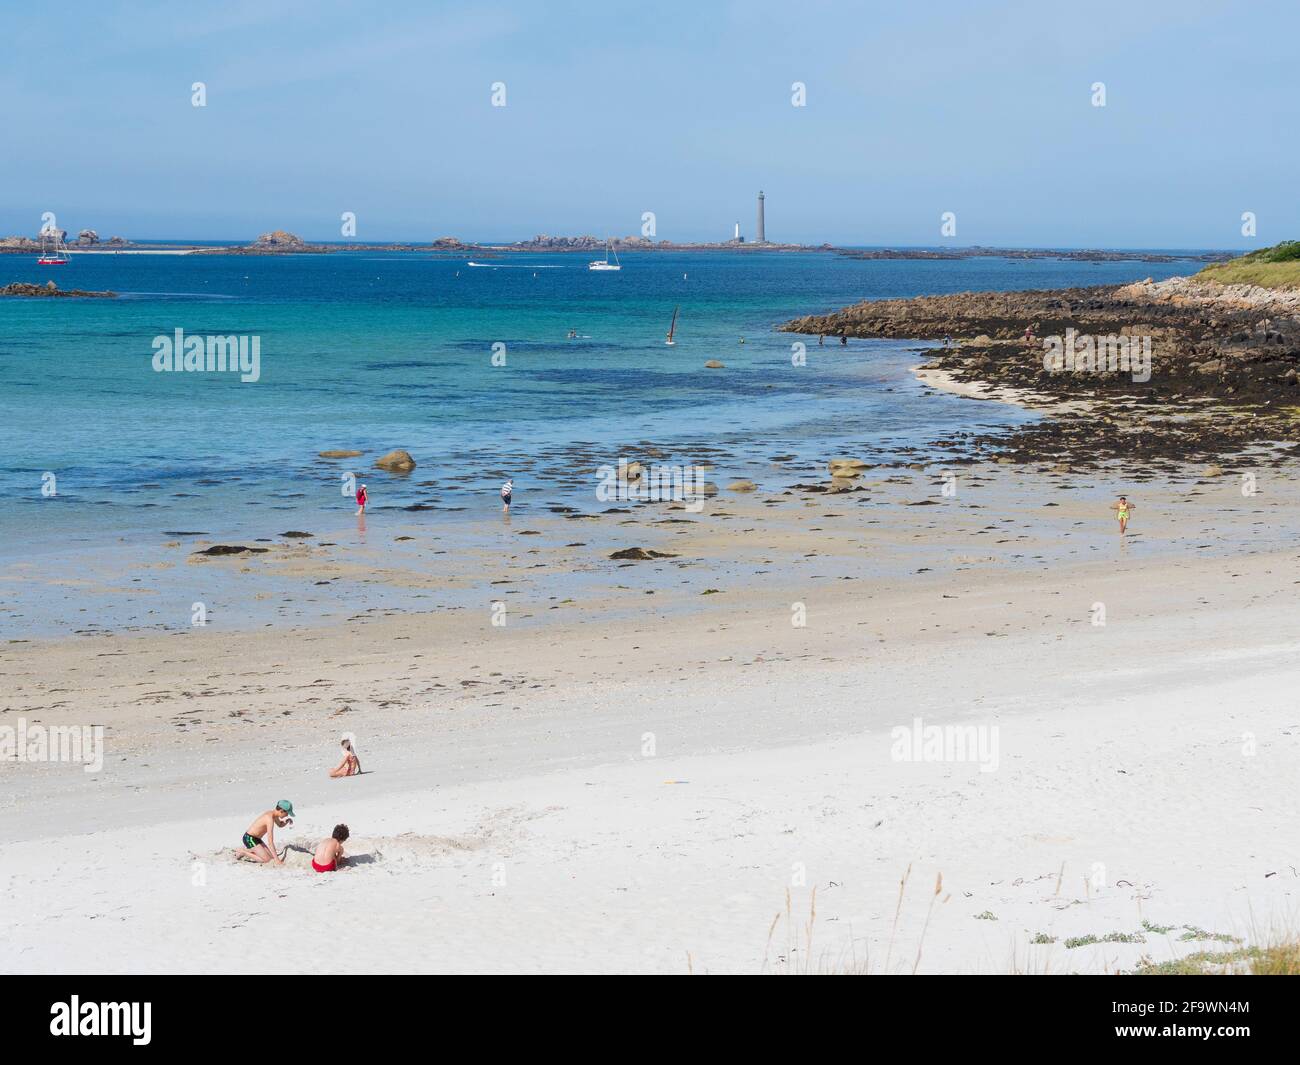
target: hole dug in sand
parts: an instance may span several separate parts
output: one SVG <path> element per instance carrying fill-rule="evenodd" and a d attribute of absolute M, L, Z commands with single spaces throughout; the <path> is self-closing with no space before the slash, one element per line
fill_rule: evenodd
<path fill-rule="evenodd" d="M 483 839 L 435 836 L 406 833 L 400 835 L 374 837 L 352 836 L 345 845 L 345 860 L 337 871 L 341 873 L 357 870 L 375 870 L 381 866 L 388 874 L 412 871 L 433 865 L 439 857 L 480 849 L 485 843 Z M 311 862 L 316 844 L 296 841 L 288 844 L 284 856 L 283 871 L 312 872 Z M 236 857 L 233 848 L 228 848 L 208 857 L 252 868 L 256 864 Z M 193 860 L 202 860 L 196 854 Z"/>

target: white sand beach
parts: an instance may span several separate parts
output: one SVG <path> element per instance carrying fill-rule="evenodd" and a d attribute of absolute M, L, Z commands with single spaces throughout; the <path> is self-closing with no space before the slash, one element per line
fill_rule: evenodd
<path fill-rule="evenodd" d="M 493 628 L 485 590 L 483 609 L 366 615 L 350 621 L 227 632 L 99 635 L 2 646 L 6 694 L 0 724 L 108 724 L 103 772 L 67 765 L 0 764 L 0 876 L 9 905 L 0 935 L 0 969 L 10 972 L 1017 972 L 1111 972 L 1226 945 L 1212 935 L 1259 943 L 1296 926 L 1300 857 L 1291 845 L 1300 649 L 1287 634 L 1299 567 L 1294 549 L 1276 541 L 1298 512 L 1293 475 L 1270 470 L 1258 497 L 1243 498 L 1234 478 L 1187 477 L 1147 488 L 1123 545 L 1097 491 L 1080 500 L 1067 478 L 1019 475 L 1016 505 L 992 476 L 978 499 L 1026 541 L 1030 559 L 1006 560 L 961 550 L 969 507 L 893 512 L 898 522 L 871 525 L 880 512 L 836 498 L 759 513 L 760 503 L 722 498 L 676 546 L 690 559 L 770 560 L 766 577 L 727 582 L 722 561 L 685 579 L 673 560 L 636 564 L 659 594 L 620 612 L 601 602 L 510 604 L 520 621 Z M 287 797 L 298 820 L 276 840 L 294 846 L 281 869 L 234 862 L 233 850 L 252 817 Z M 983 748 L 902 761 L 891 729 L 975 725 Z M 841 548 L 918 563 L 907 576 L 836 580 Z M 353 864 L 332 875 L 311 872 L 307 852 L 339 822 L 350 824 Z M 343 731 L 355 735 L 365 774 L 327 780 Z M 1247 528 L 1258 546 L 1219 550 L 1225 529 Z M 712 534 L 723 514 L 745 515 L 749 535 Z M 825 549 L 817 576 L 799 570 L 812 542 Z M 821 530 L 823 512 L 841 514 L 836 536 Z"/>
<path fill-rule="evenodd" d="M 1152 976 L 1300 975 L 1300 219 L 1292 138 L 1300 6 L 1173 2 L 1064 4 L 504 4 L 10 4 L 3 16 L 8 160 L 0 213 L 0 968 L 20 989 L 2 1047 L 149 1045 L 190 1054 L 198 1031 L 275 1055 L 306 1016 L 312 1054 L 378 1053 L 420 1037 L 426 985 L 349 979 L 302 987 L 295 975 Z M 1294 1038 L 1275 982 L 1039 981 L 1025 998 L 964 980 L 939 1026 L 927 997 L 893 983 L 868 1012 L 963 1053 L 977 1030 L 1040 1046 Z"/>

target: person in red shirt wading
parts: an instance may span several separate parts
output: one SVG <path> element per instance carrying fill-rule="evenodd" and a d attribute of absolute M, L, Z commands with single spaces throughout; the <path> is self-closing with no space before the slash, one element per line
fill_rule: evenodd
<path fill-rule="evenodd" d="M 367 488 L 365 484 L 361 484 L 356 493 L 356 500 L 358 507 L 357 516 L 363 515 L 368 501 Z"/>

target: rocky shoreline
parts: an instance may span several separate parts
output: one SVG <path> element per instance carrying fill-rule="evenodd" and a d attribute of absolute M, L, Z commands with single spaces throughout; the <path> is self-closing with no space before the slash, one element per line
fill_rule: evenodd
<path fill-rule="evenodd" d="M 252 255 L 299 254 L 320 254 L 355 251 L 373 252 L 378 251 L 411 251 L 461 253 L 477 250 L 474 246 L 466 244 L 453 237 L 441 237 L 425 245 L 405 243 L 382 243 L 316 244 L 310 243 L 291 233 L 281 230 L 276 230 L 259 236 L 254 242 L 245 246 L 208 246 L 193 249 L 196 254 L 237 254 Z"/>
<path fill-rule="evenodd" d="M 183 252 L 194 254 L 240 255 L 317 254 L 345 252 L 404 251 L 462 254 L 468 252 L 491 254 L 478 245 L 464 243 L 453 237 L 441 237 L 423 245 L 405 242 L 326 244 L 310 243 L 291 233 L 281 230 L 264 233 L 247 245 L 194 245 L 151 242 L 136 242 L 117 236 L 101 242 L 93 230 L 83 230 L 74 243 L 68 244 L 66 230 L 46 235 L 45 241 L 53 236 L 71 251 L 99 253 L 114 251 L 146 252 L 150 251 Z M 0 255 L 41 253 L 45 245 L 42 238 L 11 236 L 0 238 Z"/>
<path fill-rule="evenodd" d="M 951 337 L 951 345 L 926 350 L 928 370 L 936 370 L 955 383 L 995 387 L 1033 407 L 1073 401 L 1073 407 L 1005 435 L 976 437 L 969 442 L 974 456 L 1006 462 L 1049 462 L 1091 466 L 1121 459 L 1145 462 L 1222 461 L 1260 445 L 1289 451 L 1300 444 L 1300 291 L 1268 289 L 1178 277 L 1166 281 L 1048 291 L 987 292 L 863 302 L 833 313 L 796 319 L 779 327 L 783 331 L 813 335 L 934 340 Z M 1134 372 L 1132 365 L 1110 365 L 1101 354 L 1104 340 L 1149 350 L 1149 375 Z M 1079 353 L 1085 344 L 1097 354 L 1098 365 L 1050 366 L 1049 357 L 1066 346 Z"/>
<path fill-rule="evenodd" d="M 67 247 L 67 230 L 57 230 L 32 238 L 20 236 L 11 236 L 0 238 L 0 254 L 19 254 L 40 253 L 52 239 Z M 130 242 L 119 236 L 114 236 L 105 241 L 101 241 L 96 232 L 90 229 L 83 229 L 71 247 L 83 250 L 92 248 L 121 249 L 132 247 Z"/>
<path fill-rule="evenodd" d="M 814 245 L 792 243 L 739 241 L 734 239 L 714 242 L 680 242 L 636 236 L 611 237 L 608 242 L 593 235 L 567 236 L 554 236 L 540 234 L 531 239 L 510 244 L 482 246 L 498 252 L 582 253 L 587 254 L 603 251 L 607 243 L 617 251 L 707 252 L 712 251 L 759 252 L 842 252 L 829 243 Z"/>

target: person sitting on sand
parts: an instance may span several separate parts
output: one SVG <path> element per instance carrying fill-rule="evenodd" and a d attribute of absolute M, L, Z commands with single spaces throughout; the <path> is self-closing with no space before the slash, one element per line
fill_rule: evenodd
<path fill-rule="evenodd" d="M 1125 496 L 1121 495 L 1116 502 L 1111 505 L 1111 509 L 1116 511 L 1121 535 L 1125 533 L 1130 511 L 1135 508 L 1128 502 Z"/>
<path fill-rule="evenodd" d="M 350 737 L 344 736 L 341 741 L 343 752 L 343 758 L 339 765 L 329 771 L 328 775 L 332 778 L 348 777 L 354 775 L 360 775 L 361 771 L 359 760 Z"/>
<path fill-rule="evenodd" d="M 260 863 L 274 862 L 283 865 L 285 860 L 276 852 L 274 838 L 274 828 L 292 826 L 293 806 L 289 800 L 280 800 L 274 808 L 259 815 L 245 833 L 242 840 L 243 849 L 236 852 L 236 857 Z"/>
<path fill-rule="evenodd" d="M 332 836 L 322 841 L 316 849 L 312 859 L 312 869 L 319 873 L 337 871 L 338 865 L 345 860 L 343 844 L 349 837 L 349 830 L 346 824 L 337 824 L 334 829 Z"/>

